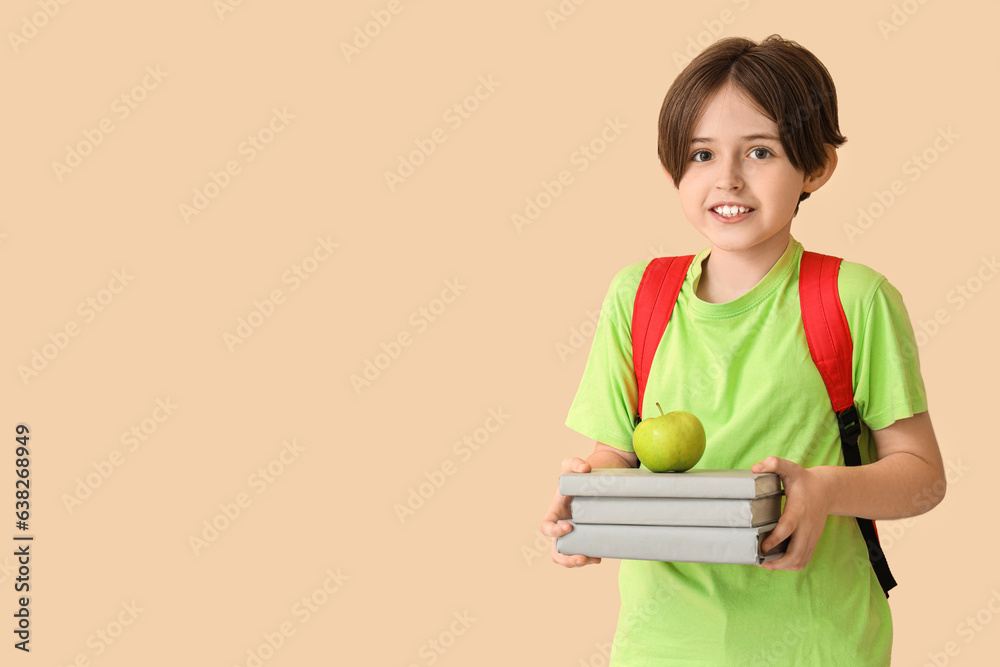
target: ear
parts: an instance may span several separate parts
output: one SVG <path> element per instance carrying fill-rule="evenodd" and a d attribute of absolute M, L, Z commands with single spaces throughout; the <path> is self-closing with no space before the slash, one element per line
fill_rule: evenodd
<path fill-rule="evenodd" d="M 817 190 L 828 181 L 833 174 L 838 163 L 838 157 L 836 147 L 830 144 L 824 144 L 826 159 L 824 165 L 810 176 L 806 177 L 803 186 L 803 192 L 813 192 Z"/>

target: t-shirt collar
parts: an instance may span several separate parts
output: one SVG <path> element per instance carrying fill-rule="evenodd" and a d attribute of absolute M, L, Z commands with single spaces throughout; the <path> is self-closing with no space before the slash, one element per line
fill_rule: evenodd
<path fill-rule="evenodd" d="M 777 287 L 787 279 L 793 267 L 798 265 L 798 261 L 801 256 L 802 245 L 790 234 L 788 245 L 783 253 L 764 277 L 750 290 L 736 299 L 725 303 L 709 303 L 698 298 L 695 291 L 702 273 L 702 262 L 710 255 L 711 247 L 704 249 L 696 255 L 692 262 L 682 289 L 687 298 L 690 310 L 705 315 L 716 317 L 725 317 L 738 314 L 754 306 L 774 292 Z"/>

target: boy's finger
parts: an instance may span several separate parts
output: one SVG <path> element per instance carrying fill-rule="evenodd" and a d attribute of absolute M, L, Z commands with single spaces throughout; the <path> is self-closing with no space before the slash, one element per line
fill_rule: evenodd
<path fill-rule="evenodd" d="M 804 553 L 806 540 L 803 534 L 793 532 L 789 540 L 784 553 L 781 557 L 761 564 L 768 569 L 777 570 L 796 570 L 800 568 L 792 565 L 803 562 L 800 556 Z"/>
<path fill-rule="evenodd" d="M 572 458 L 566 459 L 562 462 L 561 468 L 563 473 L 578 472 L 590 472 L 590 464 L 586 461 L 576 457 Z"/>
<path fill-rule="evenodd" d="M 567 522 L 558 523 L 554 520 L 545 519 L 541 526 L 541 532 L 545 535 L 551 537 L 558 537 L 563 535 L 572 530 L 572 525 Z"/>
<path fill-rule="evenodd" d="M 795 528 L 795 522 L 786 513 L 779 520 L 776 526 L 768 536 L 761 542 L 761 549 L 763 553 L 766 553 L 782 542 L 787 537 L 792 534 Z"/>
<path fill-rule="evenodd" d="M 762 565 L 768 569 L 775 570 L 791 570 L 791 564 L 798 561 L 796 551 L 790 544 L 788 550 L 779 558 L 767 562 Z"/>
<path fill-rule="evenodd" d="M 597 564 L 601 562 L 600 558 L 587 557 L 582 555 L 566 554 L 562 554 L 556 551 L 553 546 L 552 559 L 558 564 L 567 567 L 581 567 L 590 564 Z"/>
<path fill-rule="evenodd" d="M 790 544 L 785 553 L 780 557 L 760 564 L 760 567 L 771 570 L 780 570 L 785 569 L 785 567 L 790 560 L 792 553 Z"/>

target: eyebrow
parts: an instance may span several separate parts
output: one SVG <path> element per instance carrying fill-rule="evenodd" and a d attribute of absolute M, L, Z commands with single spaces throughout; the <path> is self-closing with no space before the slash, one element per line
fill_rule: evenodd
<path fill-rule="evenodd" d="M 743 136 L 741 141 L 754 141 L 761 140 L 780 141 L 779 137 L 769 134 L 755 134 L 753 135 Z M 714 139 L 701 137 L 696 137 L 691 140 L 690 144 L 701 143 L 711 143 Z"/>

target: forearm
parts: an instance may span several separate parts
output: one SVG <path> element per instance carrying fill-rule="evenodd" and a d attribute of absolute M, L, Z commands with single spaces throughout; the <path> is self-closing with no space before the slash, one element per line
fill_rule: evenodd
<path fill-rule="evenodd" d="M 606 450 L 593 452 L 586 460 L 594 468 L 626 468 L 635 467 L 622 455 L 612 451 Z"/>
<path fill-rule="evenodd" d="M 809 470 L 821 472 L 828 481 L 830 503 L 829 514 L 874 519 L 893 520 L 921 514 L 930 510 L 943 499 L 946 488 L 946 480 L 942 467 L 932 465 L 915 455 L 898 451 L 870 464 L 858 466 L 817 466 Z"/>

